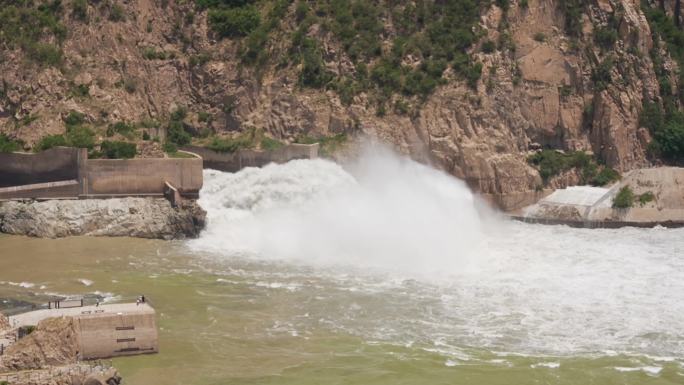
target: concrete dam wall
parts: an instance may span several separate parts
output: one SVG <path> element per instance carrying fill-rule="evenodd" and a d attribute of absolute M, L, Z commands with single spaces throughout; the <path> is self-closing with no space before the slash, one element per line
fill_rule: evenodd
<path fill-rule="evenodd" d="M 0 153 L 0 199 L 45 198 L 98 198 L 136 196 L 163 196 L 169 183 L 184 197 L 197 198 L 203 183 L 203 161 L 199 158 L 171 159 L 167 158 L 125 159 L 88 159 L 86 149 L 58 147 L 36 154 L 14 153 Z"/>
<path fill-rule="evenodd" d="M 215 169 L 220 171 L 235 172 L 246 167 L 261 167 L 271 163 L 284 163 L 291 160 L 300 159 L 313 159 L 318 157 L 319 143 L 312 144 L 289 144 L 270 151 L 244 150 L 240 150 L 233 153 L 228 153 L 218 152 L 207 148 L 195 146 L 185 146 L 180 149 L 196 154 L 203 159 L 205 168 Z"/>

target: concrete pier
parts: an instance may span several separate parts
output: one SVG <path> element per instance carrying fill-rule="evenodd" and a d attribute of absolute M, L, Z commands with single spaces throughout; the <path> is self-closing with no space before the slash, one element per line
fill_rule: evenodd
<path fill-rule="evenodd" d="M 76 323 L 76 330 L 80 347 L 80 359 L 97 359 L 158 352 L 158 335 L 155 310 L 148 303 L 123 303 L 94 306 L 85 306 L 79 307 L 43 309 L 29 312 L 9 317 L 10 326 L 14 329 L 24 326 L 36 325 L 41 321 L 49 318 L 64 317 L 72 317 Z"/>

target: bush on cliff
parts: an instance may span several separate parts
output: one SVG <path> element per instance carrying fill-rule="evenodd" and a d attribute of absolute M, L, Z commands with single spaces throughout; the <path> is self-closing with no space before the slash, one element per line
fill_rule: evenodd
<path fill-rule="evenodd" d="M 612 208 L 628 208 L 632 207 L 634 202 L 635 196 L 633 192 L 629 186 L 623 186 L 619 191 L 615 197 L 613 201 Z"/>
<path fill-rule="evenodd" d="M 20 48 L 26 53 L 28 58 L 41 64 L 56 65 L 62 62 L 62 52 L 59 46 L 66 36 L 67 32 L 66 28 L 59 20 L 62 10 L 61 2 L 56 0 L 48 2 L 13 1 L 0 1 L 0 47 L 12 49 L 16 47 Z M 42 41 L 42 39 L 54 39 L 55 44 Z"/>
<path fill-rule="evenodd" d="M 54 147 L 61 146 L 67 146 L 66 138 L 62 135 L 49 135 L 40 139 L 40 140 L 34 148 L 38 152 L 47 150 Z"/>
<path fill-rule="evenodd" d="M 619 173 L 611 168 L 603 166 L 599 172 L 600 167 L 594 159 L 583 151 L 574 151 L 565 153 L 554 150 L 545 149 L 528 157 L 528 162 L 534 165 L 538 168 L 540 175 L 545 183 L 552 177 L 575 168 L 580 171 L 581 178 L 580 182 L 584 184 L 588 183 L 597 186 L 602 186 L 617 180 L 620 178 Z"/>
<path fill-rule="evenodd" d="M 253 6 L 243 6 L 245 7 L 222 9 L 211 9 L 208 14 L 208 20 L 212 30 L 222 37 L 234 37 L 245 36 L 258 27 L 260 23 L 260 15 L 258 9 Z"/>
<path fill-rule="evenodd" d="M 0 152 L 12 152 L 20 150 L 22 146 L 21 142 L 14 140 L 10 139 L 9 137 L 4 134 L 0 133 Z"/>
<path fill-rule="evenodd" d="M 112 159 L 127 159 L 135 157 L 136 151 L 136 145 L 133 143 L 118 141 L 103 141 L 101 145 L 101 151 L 107 158 Z"/>

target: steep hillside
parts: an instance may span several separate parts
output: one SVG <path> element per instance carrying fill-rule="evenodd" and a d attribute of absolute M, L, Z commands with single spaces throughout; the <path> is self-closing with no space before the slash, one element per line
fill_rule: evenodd
<path fill-rule="evenodd" d="M 684 56 L 678 0 L 641 4 L 635 0 L 531 0 L 483 2 L 472 1 L 227 0 L 43 1 L 0 0 L 0 78 L 0 132 L 0 147 L 47 148 L 53 143 L 91 146 L 94 156 L 119 156 L 125 152 L 111 142 L 136 142 L 138 156 L 159 156 L 190 140 L 227 151 L 247 145 L 268 146 L 280 141 L 308 141 L 321 137 L 336 145 L 364 134 L 392 143 L 403 152 L 449 171 L 507 208 L 528 203 L 544 185 L 557 186 L 593 181 L 606 165 L 620 171 L 663 161 L 673 163 L 684 157 L 684 120 L 679 115 L 681 92 L 678 64 Z M 570 163 L 546 152 L 529 162 L 530 153 L 543 148 L 565 150 Z"/>

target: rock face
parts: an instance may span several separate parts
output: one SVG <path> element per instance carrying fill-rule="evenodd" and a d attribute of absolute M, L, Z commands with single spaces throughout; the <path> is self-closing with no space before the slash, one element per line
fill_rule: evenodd
<path fill-rule="evenodd" d="M 363 133 L 390 143 L 404 153 L 465 179 L 474 190 L 489 196 L 505 208 L 532 203 L 542 182 L 537 171 L 525 162 L 529 150 L 543 146 L 567 150 L 587 150 L 621 172 L 649 164 L 645 150 L 650 139 L 648 131 L 638 126 L 643 99 L 658 100 L 659 86 L 649 51 L 658 48 L 638 0 L 595 0 L 581 3 L 578 37 L 566 32 L 567 17 L 561 0 L 528 0 L 525 7 L 513 0 L 506 12 L 494 5 L 482 11 L 480 27 L 483 36 L 468 54 L 484 66 L 474 89 L 447 68 L 443 76 L 447 81 L 423 101 L 410 100 L 415 110 L 404 114 L 391 109 L 383 116 L 377 115 L 372 96 L 361 91 L 347 106 L 334 91 L 298 87 L 298 67 L 279 66 L 276 59 L 260 70 L 242 64 L 240 39 L 216 39 L 207 26 L 206 11 L 192 10 L 192 2 L 140 1 L 120 2 L 127 19 L 116 22 L 97 16 L 98 8 L 89 4 L 90 23 L 65 20 L 70 32 L 63 45 L 66 72 L 47 67 L 27 68 L 19 51 L 8 52 L 0 66 L 8 102 L 0 108 L 0 130 L 31 144 L 44 135 L 64 132 L 63 118 L 70 109 L 84 113 L 93 126 L 121 120 L 136 121 L 151 118 L 163 121 L 178 106 L 189 107 L 188 124 L 219 133 L 258 127 L 286 141 L 302 134 Z M 307 33 L 321 40 L 325 67 L 337 71 L 354 67 L 335 37 L 315 23 Z M 292 3 L 285 14 L 278 33 L 282 40 L 268 46 L 272 58 L 287 57 L 288 39 L 297 25 L 295 14 L 296 1 Z M 611 48 L 596 45 L 593 31 L 615 18 L 617 38 Z M 605 66 L 602 76 L 614 79 L 601 87 L 596 79 L 597 69 L 611 58 L 613 66 Z M 166 53 L 165 58 L 144 58 L 144 50 L 150 47 Z M 88 86 L 89 97 L 73 96 L 73 84 Z M 485 52 L 479 48 L 484 39 L 500 43 L 492 52 Z M 388 36 L 392 34 L 392 20 L 383 15 Z M 211 114 L 212 120 L 200 124 L 199 112 Z M 207 62 L 197 65 L 192 59 L 204 54 Z M 163 137 L 165 131 L 153 129 L 151 135 Z M 674 65 L 665 53 L 665 66 Z M 192 19 L 183 16 L 196 11 Z"/>
<path fill-rule="evenodd" d="M 74 321 L 71 317 L 60 317 L 47 319 L 39 323 L 33 332 L 8 347 L 4 355 L 0 357 L 0 372 L 34 369 L 38 369 L 48 366 L 55 366 L 75 363 L 77 359 L 79 344 Z"/>
<path fill-rule="evenodd" d="M 15 201 L 0 203 L 0 231 L 5 233 L 50 238 L 81 235 L 104 236 L 126 236 L 146 238 L 179 239 L 198 236 L 205 223 L 206 212 L 194 202 L 188 201 L 181 207 L 173 208 L 167 200 L 154 198 L 119 198 L 103 200 L 57 200 L 40 202 L 34 201 L 23 202 Z"/>

